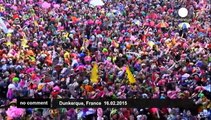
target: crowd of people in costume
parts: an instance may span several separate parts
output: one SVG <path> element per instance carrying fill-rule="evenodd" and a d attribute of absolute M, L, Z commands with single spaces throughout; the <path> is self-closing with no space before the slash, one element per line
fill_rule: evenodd
<path fill-rule="evenodd" d="M 102 0 L 104 1 L 95 0 L 0 0 L 0 112 L 0 120 L 26 120 L 30 119 L 35 120 L 78 120 L 82 119 L 87 120 L 151 120 L 155 119 L 180 120 L 184 120 L 211 119 L 211 103 L 210 99 L 211 77 L 211 19 L 210 12 L 211 6 L 209 0 Z M 196 104 L 201 105 L 197 110 L 176 108 L 145 108 L 141 109 L 133 108 L 108 108 L 104 109 L 100 108 L 56 108 L 58 109 L 17 108 L 16 103 L 18 98 L 28 98 L 33 99 L 44 98 L 59 99 L 57 98 L 74 99 L 151 99 L 193 99 Z M 183 18 L 178 15 L 178 10 L 183 7 L 188 9 L 188 15 Z"/>

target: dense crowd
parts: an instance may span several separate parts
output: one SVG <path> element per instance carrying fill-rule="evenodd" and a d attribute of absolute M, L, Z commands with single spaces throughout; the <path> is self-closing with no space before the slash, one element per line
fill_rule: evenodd
<path fill-rule="evenodd" d="M 41 0 L 1 0 L 0 5 L 0 16 L 10 31 L 0 30 L 0 120 L 20 120 L 24 119 L 41 120 L 47 119 L 62 120 L 96 119 L 101 120 L 147 120 L 155 119 L 182 120 L 211 119 L 211 103 L 210 99 L 211 69 L 211 26 L 210 5 L 209 0 L 104 0 L 104 5 L 96 6 L 91 5 L 89 0 L 46 0 L 45 2 Z M 16 98 L 50 98 L 54 99 L 58 98 L 79 99 L 98 99 L 102 98 L 113 99 L 124 99 L 128 98 L 137 99 L 143 98 L 152 99 L 192 99 L 201 106 L 198 110 L 189 110 L 177 108 L 147 108 L 139 109 L 135 108 L 107 109 L 64 108 L 52 109 L 24 109 L 16 107 Z M 182 19 L 178 14 L 178 10 L 182 7 L 188 8 L 188 16 Z M 136 80 L 131 84 L 127 72 L 128 67 Z M 98 76 L 92 76 L 93 65 L 97 65 Z M 97 77 L 94 83 L 90 78 L 92 77 Z"/>

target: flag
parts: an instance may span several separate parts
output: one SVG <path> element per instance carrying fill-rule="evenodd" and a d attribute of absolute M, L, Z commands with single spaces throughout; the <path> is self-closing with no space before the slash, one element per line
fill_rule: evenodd
<path fill-rule="evenodd" d="M 2 29 L 4 33 L 12 33 L 14 31 L 12 29 L 8 29 L 5 23 L 1 17 L 0 18 L 0 29 Z"/>
<path fill-rule="evenodd" d="M 2 19 L 1 17 L 0 19 L 0 29 L 2 29 L 5 34 L 6 32 L 7 34 L 8 30 L 3 20 Z"/>
<path fill-rule="evenodd" d="M 5 10 L 4 6 L 0 5 L 0 12 L 4 12 Z"/>
<path fill-rule="evenodd" d="M 76 23 L 79 19 L 77 17 L 73 16 L 71 16 L 71 19 L 73 23 Z"/>
<path fill-rule="evenodd" d="M 88 56 L 92 55 L 91 54 L 91 53 L 88 48 L 88 47 L 90 43 L 88 39 L 86 39 L 84 45 L 84 47 L 87 52 Z"/>
<path fill-rule="evenodd" d="M 8 46 L 10 46 L 14 45 L 10 42 L 12 41 L 9 41 L 5 43 L 7 47 Z"/>
<path fill-rule="evenodd" d="M 93 67 L 91 71 L 91 74 L 90 79 L 92 83 L 97 83 L 98 81 L 98 67 L 97 63 L 94 63 Z"/>
<path fill-rule="evenodd" d="M 27 39 L 23 38 L 25 39 L 21 39 L 21 46 L 24 48 L 30 47 L 27 45 L 28 43 Z"/>
<path fill-rule="evenodd" d="M 91 54 L 89 50 L 87 48 L 87 53 L 89 57 Z"/>
<path fill-rule="evenodd" d="M 155 44 L 153 41 L 152 41 L 149 41 L 148 44 L 152 49 Z"/>
<path fill-rule="evenodd" d="M 34 23 L 35 26 L 39 26 L 38 22 L 35 20 Z"/>
<path fill-rule="evenodd" d="M 126 70 L 127 76 L 130 84 L 132 84 L 136 82 L 136 81 L 128 66 L 127 65 Z"/>

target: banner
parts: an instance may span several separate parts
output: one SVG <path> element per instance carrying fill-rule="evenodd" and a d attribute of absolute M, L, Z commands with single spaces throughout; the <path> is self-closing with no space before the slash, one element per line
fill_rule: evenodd
<path fill-rule="evenodd" d="M 93 67 L 91 71 L 91 74 L 90 79 L 92 83 L 97 83 L 98 81 L 98 67 L 97 63 L 94 63 Z"/>
<path fill-rule="evenodd" d="M 136 81 L 128 66 L 127 65 L 126 71 L 129 82 L 131 84 L 135 83 Z"/>

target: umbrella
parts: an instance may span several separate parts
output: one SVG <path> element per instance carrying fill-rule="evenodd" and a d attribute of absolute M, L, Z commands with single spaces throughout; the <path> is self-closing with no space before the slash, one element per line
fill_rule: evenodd
<path fill-rule="evenodd" d="M 149 26 L 150 25 L 149 22 L 144 22 L 143 25 L 145 26 Z"/>
<path fill-rule="evenodd" d="M 37 88 L 37 90 L 42 90 L 44 86 L 43 84 L 39 84 Z"/>
<path fill-rule="evenodd" d="M 117 109 L 113 109 L 113 107 L 110 113 L 110 116 L 114 115 L 118 112 Z"/>
<path fill-rule="evenodd" d="M 76 70 L 82 71 L 86 68 L 85 67 L 84 65 L 79 65 Z"/>
<path fill-rule="evenodd" d="M 204 87 L 200 86 L 196 86 L 198 87 L 194 87 L 196 88 L 193 90 L 198 91 L 204 90 Z"/>
<path fill-rule="evenodd" d="M 168 27 L 168 24 L 166 22 L 162 22 L 158 24 L 155 26 L 159 28 L 164 28 Z"/>
<path fill-rule="evenodd" d="M 102 118 L 103 114 L 103 109 L 102 108 L 98 108 L 97 111 L 97 115 L 99 119 Z"/>
<path fill-rule="evenodd" d="M 150 21 L 149 25 L 152 27 L 154 27 L 155 26 L 155 22 L 154 21 Z"/>
<path fill-rule="evenodd" d="M 17 10 L 18 9 L 17 6 L 12 5 L 14 6 L 10 7 L 14 10 Z"/>
<path fill-rule="evenodd" d="M 179 28 L 186 29 L 190 27 L 190 24 L 186 22 L 181 23 L 179 24 Z"/>
<path fill-rule="evenodd" d="M 130 54 L 134 55 L 138 57 L 142 57 L 141 56 L 139 53 L 133 52 L 126 52 L 126 54 Z"/>
<path fill-rule="evenodd" d="M 155 44 L 153 41 L 152 41 L 149 41 L 148 44 L 152 49 Z"/>
<path fill-rule="evenodd" d="M 51 4 L 47 2 L 43 2 L 42 4 L 42 8 L 47 9 L 51 7 Z"/>
<path fill-rule="evenodd" d="M 56 86 L 52 88 L 54 89 L 52 90 L 60 91 L 60 87 Z"/>
<path fill-rule="evenodd" d="M 161 80 L 156 84 L 159 86 L 165 85 L 166 81 L 167 80 L 163 79 Z"/>
<path fill-rule="evenodd" d="M 14 82 L 18 82 L 19 80 L 19 78 L 18 77 L 15 77 L 11 80 Z"/>
<path fill-rule="evenodd" d="M 139 20 L 135 20 L 134 23 L 139 26 L 141 25 L 141 22 Z"/>
<path fill-rule="evenodd" d="M 13 33 L 14 30 L 10 29 L 9 30 L 8 28 L 7 33 Z"/>
<path fill-rule="evenodd" d="M 149 110 L 152 114 L 156 114 L 158 112 L 158 108 L 152 108 Z"/>
<path fill-rule="evenodd" d="M 28 68 L 26 71 L 26 73 L 31 73 L 36 69 L 32 68 Z"/>
<path fill-rule="evenodd" d="M 110 12 L 109 11 L 106 15 L 106 16 L 111 18 L 114 17 L 114 14 Z"/>
<path fill-rule="evenodd" d="M 99 20 L 97 20 L 94 22 L 98 25 L 101 25 L 103 23 Z M 100 37 L 100 36 L 99 35 L 99 37 Z"/>
<path fill-rule="evenodd" d="M 82 58 L 86 56 L 84 53 L 81 53 L 77 55 L 79 56 L 77 57 Z"/>
<path fill-rule="evenodd" d="M 80 111 L 77 116 L 78 119 L 81 119 L 83 116 L 83 111 Z"/>
<path fill-rule="evenodd" d="M 135 41 L 137 38 L 135 36 L 131 36 L 130 39 L 130 40 Z"/>
<path fill-rule="evenodd" d="M 131 60 L 133 57 L 134 56 L 128 55 L 127 56 L 128 60 Z"/>
<path fill-rule="evenodd" d="M 148 19 L 157 19 L 158 17 L 159 16 L 155 13 L 152 13 L 146 17 L 150 18 Z"/>
<path fill-rule="evenodd" d="M 204 98 L 204 94 L 202 92 L 198 94 L 198 97 L 202 98 L 203 96 Z"/>
<path fill-rule="evenodd" d="M 103 6 L 104 4 L 105 3 L 101 0 L 91 0 L 90 3 L 90 5 L 95 6 Z"/>
<path fill-rule="evenodd" d="M 198 67 L 202 67 L 203 66 L 203 62 L 201 61 L 197 61 L 196 66 Z"/>
<path fill-rule="evenodd" d="M 18 108 L 14 106 L 9 106 L 11 107 L 7 109 L 9 110 L 6 111 L 6 113 L 8 117 L 13 119 L 21 117 L 25 114 L 25 110 L 21 108 Z"/>
<path fill-rule="evenodd" d="M 111 57 L 107 57 L 107 61 L 111 61 L 113 59 Z"/>
<path fill-rule="evenodd" d="M 14 84 L 9 84 L 8 89 L 15 89 L 16 88 Z"/>
<path fill-rule="evenodd" d="M 78 113 L 78 117 L 79 119 L 86 116 L 90 115 L 95 114 L 96 111 L 93 109 L 89 109 L 87 110 L 83 110 Z"/>
<path fill-rule="evenodd" d="M 91 61 L 91 57 L 89 56 L 87 56 L 83 59 L 87 62 Z"/>
<path fill-rule="evenodd" d="M 209 92 L 211 92 L 211 84 L 208 85 L 203 87 L 204 89 L 205 90 Z"/>
<path fill-rule="evenodd" d="M 183 75 L 182 74 L 182 78 L 187 78 L 191 75 L 186 73 Z"/>
<path fill-rule="evenodd" d="M 107 48 L 103 48 L 102 52 L 104 53 L 108 52 L 108 49 Z"/>
<path fill-rule="evenodd" d="M 167 95 L 170 99 L 175 99 L 177 95 L 175 91 L 169 91 L 168 90 Z"/>
<path fill-rule="evenodd" d="M 90 109 L 84 114 L 86 115 L 90 115 L 95 113 L 96 111 L 94 109 Z"/>
<path fill-rule="evenodd" d="M 54 4 L 53 7 L 55 8 L 59 8 L 61 6 L 58 4 Z"/>

